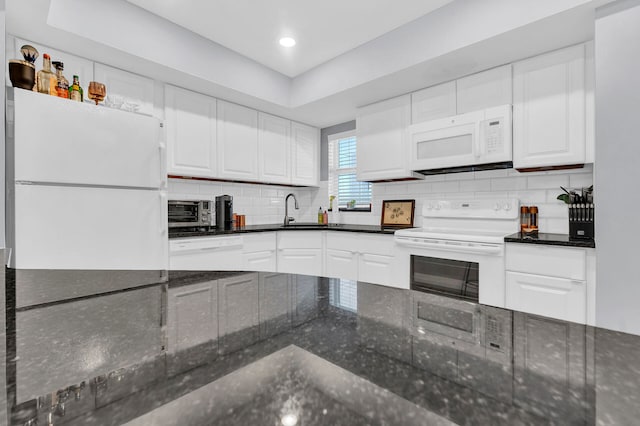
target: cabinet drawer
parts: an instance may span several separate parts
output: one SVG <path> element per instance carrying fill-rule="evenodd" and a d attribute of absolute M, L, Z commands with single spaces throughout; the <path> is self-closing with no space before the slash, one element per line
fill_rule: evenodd
<path fill-rule="evenodd" d="M 276 232 L 266 232 L 262 233 L 245 234 L 243 237 L 243 249 L 244 253 L 250 253 L 262 251 L 276 251 Z"/>
<path fill-rule="evenodd" d="M 323 232 L 309 231 L 287 231 L 285 232 L 278 232 L 277 235 L 278 240 L 277 245 L 278 249 L 322 249 L 323 247 L 322 240 Z"/>
<path fill-rule="evenodd" d="M 506 307 L 510 309 L 583 324 L 586 322 L 586 282 L 583 281 L 512 272 L 506 272 Z"/>
<path fill-rule="evenodd" d="M 356 234 L 357 236 L 355 239 L 356 242 L 355 247 L 359 254 L 371 254 L 385 256 L 393 256 L 395 252 L 395 241 L 393 235 Z"/>
<path fill-rule="evenodd" d="M 359 235 L 351 232 L 330 231 L 326 233 L 326 248 L 331 249 L 357 251 L 357 240 Z"/>
<path fill-rule="evenodd" d="M 586 250 L 582 249 L 572 248 L 542 246 L 514 243 L 515 244 L 507 244 L 506 257 L 506 270 L 511 271 L 545 275 L 576 280 L 586 280 Z"/>

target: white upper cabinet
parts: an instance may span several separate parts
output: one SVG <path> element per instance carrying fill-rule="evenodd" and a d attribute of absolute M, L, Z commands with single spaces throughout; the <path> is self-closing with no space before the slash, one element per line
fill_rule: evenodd
<path fill-rule="evenodd" d="M 274 183 L 289 184 L 291 180 L 291 121 L 282 118 L 259 112 L 258 117 L 258 137 L 259 181 L 267 183 Z"/>
<path fill-rule="evenodd" d="M 362 181 L 372 181 L 415 177 L 413 173 L 409 171 L 408 138 L 408 128 L 411 118 L 411 95 L 404 95 L 358 109 L 357 116 L 357 180 Z"/>
<path fill-rule="evenodd" d="M 216 99 L 207 96 L 168 85 L 165 85 L 165 126 L 167 138 L 168 166 L 168 173 L 178 175 L 217 178 L 216 157 Z"/>
<path fill-rule="evenodd" d="M 148 115 L 154 115 L 154 83 L 152 79 L 98 63 L 96 63 L 94 72 L 96 81 L 100 82 L 106 85 L 106 93 L 108 97 L 121 96 L 123 102 L 139 106 L 136 112 Z M 88 82 L 80 82 L 85 88 L 84 93 L 86 98 L 87 92 Z M 67 77 L 71 82 L 71 78 Z"/>
<path fill-rule="evenodd" d="M 519 169 L 551 167 L 555 166 L 581 164 L 586 162 L 585 65 L 585 45 L 581 44 L 525 60 L 514 64 L 514 81 L 513 85 L 514 107 L 513 129 L 514 135 L 514 167 Z"/>
<path fill-rule="evenodd" d="M 33 46 L 38 50 L 39 55 L 36 61 L 36 70 L 42 69 L 43 63 L 43 55 L 46 53 L 50 55 L 52 61 L 60 61 L 64 63 L 64 69 L 63 73 L 71 85 L 73 79 L 73 75 L 78 75 L 80 83 L 84 90 L 86 99 L 87 95 L 87 90 L 89 82 L 94 80 L 94 65 L 92 61 L 55 49 L 19 38 L 13 38 L 14 42 L 11 51 L 7 51 L 7 59 L 24 59 L 20 51 L 21 47 L 26 44 Z M 7 84 L 11 85 L 8 72 L 7 73 Z M 107 87 L 107 94 L 109 94 L 109 87 Z M 7 36 L 8 42 L 11 36 Z M 7 43 L 7 47 L 11 44 Z M 52 70 L 55 71 L 52 66 Z M 96 80 L 102 82 L 101 80 Z"/>
<path fill-rule="evenodd" d="M 411 94 L 411 123 L 413 124 L 451 116 L 456 114 L 456 82 L 452 81 L 420 90 Z"/>
<path fill-rule="evenodd" d="M 258 111 L 240 105 L 218 100 L 217 117 L 218 115 L 217 139 L 218 145 L 217 149 L 218 155 L 218 176 L 222 178 L 249 181 L 256 181 L 258 177 Z"/>
<path fill-rule="evenodd" d="M 461 114 L 475 111 L 497 106 L 512 104 L 512 66 L 509 64 L 465 77 L 457 80 L 456 84 L 457 114 Z"/>
<path fill-rule="evenodd" d="M 291 159 L 292 165 L 291 184 L 295 185 L 314 186 L 319 186 L 320 162 L 320 134 L 319 129 L 299 123 L 291 122 L 291 132 L 292 138 L 291 145 Z"/>

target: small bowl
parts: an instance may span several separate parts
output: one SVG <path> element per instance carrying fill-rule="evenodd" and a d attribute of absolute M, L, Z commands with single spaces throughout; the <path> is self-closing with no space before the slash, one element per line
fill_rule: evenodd
<path fill-rule="evenodd" d="M 35 67 L 31 64 L 22 60 L 9 60 L 9 74 L 13 87 L 29 90 L 33 90 L 36 80 Z"/>
<path fill-rule="evenodd" d="M 119 109 L 123 106 L 124 101 L 122 97 L 117 95 L 110 95 L 105 98 L 104 102 L 106 106 L 112 108 Z"/>

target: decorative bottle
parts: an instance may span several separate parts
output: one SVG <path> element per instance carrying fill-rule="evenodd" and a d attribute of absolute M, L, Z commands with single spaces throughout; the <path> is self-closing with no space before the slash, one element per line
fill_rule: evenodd
<path fill-rule="evenodd" d="M 62 73 L 64 69 L 64 64 L 58 61 L 54 61 L 53 64 L 56 70 L 57 83 L 56 88 L 57 96 L 59 97 L 69 99 L 69 83 Z"/>
<path fill-rule="evenodd" d="M 69 88 L 69 98 L 74 101 L 83 102 L 83 90 L 79 82 L 79 78 L 76 74 L 73 77 L 73 83 Z"/>
<path fill-rule="evenodd" d="M 38 92 L 47 94 L 57 96 L 57 90 L 56 92 L 57 83 L 57 79 L 56 75 L 52 72 L 51 67 L 51 59 L 49 55 L 45 53 L 43 56 L 43 70 L 38 71 L 37 75 L 36 84 Z"/>

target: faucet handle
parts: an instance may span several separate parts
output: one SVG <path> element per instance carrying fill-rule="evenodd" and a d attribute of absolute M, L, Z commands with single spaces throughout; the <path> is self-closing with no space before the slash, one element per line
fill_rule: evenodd
<path fill-rule="evenodd" d="M 289 217 L 288 220 L 290 222 L 294 222 L 295 220 L 295 218 L 293 217 Z"/>

